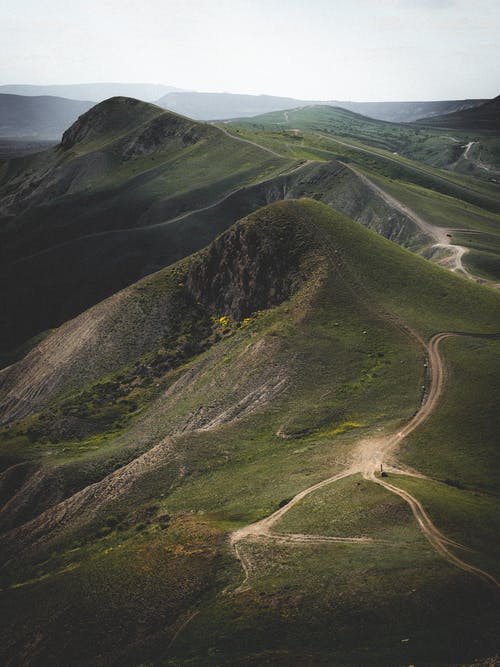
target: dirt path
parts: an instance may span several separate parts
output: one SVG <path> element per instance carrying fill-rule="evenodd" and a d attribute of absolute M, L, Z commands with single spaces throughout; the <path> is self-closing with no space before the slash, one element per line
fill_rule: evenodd
<path fill-rule="evenodd" d="M 245 139 L 241 137 L 236 136 L 228 131 L 222 127 L 218 126 L 221 131 L 227 136 L 237 141 L 251 145 L 268 153 L 276 157 L 284 158 L 284 156 L 273 150 L 255 142 L 248 139 Z"/>
<path fill-rule="evenodd" d="M 376 477 L 375 472 L 383 466 L 392 473 L 407 475 L 407 471 L 390 465 L 396 454 L 400 444 L 407 436 L 424 423 L 436 408 L 442 394 L 446 379 L 446 369 L 439 350 L 440 343 L 450 337 L 460 335 L 472 335 L 442 332 L 433 336 L 426 345 L 430 385 L 420 408 L 411 420 L 397 432 L 386 438 L 369 438 L 360 442 L 354 450 L 352 462 L 344 470 L 301 491 L 289 502 L 264 519 L 239 529 L 231 534 L 230 542 L 236 557 L 240 562 L 245 575 L 243 582 L 237 590 L 243 590 L 247 585 L 252 569 L 252 562 L 240 547 L 243 541 L 256 539 L 275 540 L 287 543 L 351 542 L 371 544 L 373 540 L 362 538 L 344 538 L 316 535 L 273 533 L 272 528 L 286 513 L 306 497 L 318 490 L 348 476 L 361 473 L 366 479 L 382 486 L 387 490 L 398 495 L 408 503 L 422 532 L 437 553 L 453 565 L 478 577 L 500 589 L 500 583 L 491 575 L 483 570 L 467 563 L 450 551 L 451 547 L 463 549 L 462 545 L 444 536 L 435 526 L 420 502 L 408 492 L 389 483 L 382 477 Z M 413 476 L 425 477 L 416 473 L 409 473 Z"/>
<path fill-rule="evenodd" d="M 441 248 L 448 251 L 451 251 L 451 255 L 438 262 L 444 266 L 460 273 L 472 280 L 478 280 L 464 266 L 462 261 L 463 255 L 468 251 L 465 247 L 451 243 L 450 235 L 455 229 L 439 227 L 431 224 L 426 221 L 413 210 L 389 194 L 376 184 L 370 179 L 351 165 L 345 164 L 346 167 L 358 176 L 367 186 L 387 203 L 391 207 L 399 211 L 415 223 L 418 228 L 427 236 L 434 241 L 433 248 Z"/>
<path fill-rule="evenodd" d="M 410 506 L 421 531 L 435 550 L 445 559 L 453 565 L 480 578 L 500 590 L 500 583 L 491 575 L 487 572 L 464 561 L 451 552 L 447 545 L 457 548 L 462 546 L 445 537 L 436 527 L 425 511 L 422 505 L 416 498 L 406 491 L 387 482 L 382 478 L 376 478 L 372 471 L 366 478 L 382 486 L 389 491 L 403 498 Z"/>
<path fill-rule="evenodd" d="M 463 155 L 464 159 L 469 159 L 469 155 L 470 151 L 474 145 L 478 143 L 478 142 L 471 141 L 465 146 L 465 150 Z"/>
<path fill-rule="evenodd" d="M 465 247 L 451 243 L 450 234 L 456 230 L 452 228 L 439 227 L 429 223 L 404 204 L 387 193 L 350 164 L 344 163 L 344 165 L 356 174 L 362 180 L 388 204 L 401 212 L 409 218 L 428 236 L 434 241 L 433 248 L 450 251 L 451 255 L 439 261 L 438 263 L 452 270 L 460 273 L 471 280 L 478 281 L 479 279 L 465 268 L 462 259 L 469 250 Z M 400 165 L 399 161 L 389 156 L 383 155 L 369 149 L 356 146 L 321 132 L 317 132 L 318 135 L 338 144 L 363 153 L 380 157 Z M 470 159 L 468 155 L 471 149 L 477 142 L 471 142 L 467 145 L 463 158 Z M 482 162 L 478 165 L 490 171 Z"/>

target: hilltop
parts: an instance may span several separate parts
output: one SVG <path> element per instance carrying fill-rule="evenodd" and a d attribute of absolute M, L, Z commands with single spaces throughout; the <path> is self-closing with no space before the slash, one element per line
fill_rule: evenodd
<path fill-rule="evenodd" d="M 500 295 L 431 264 L 316 201 L 292 200 L 261 208 L 220 235 L 206 249 L 127 288 L 54 331 L 23 360 L 3 372 L 2 406 L 8 423 L 0 432 L 3 492 L 4 603 L 9 610 L 1 647 L 5 661 L 23 644 L 27 665 L 63 660 L 78 664 L 133 664 L 137 661 L 207 664 L 260 664 L 264 655 L 270 662 L 378 665 L 426 662 L 444 664 L 494 655 L 497 600 L 491 588 L 474 575 L 474 567 L 494 573 L 498 534 L 492 494 L 497 492 L 495 356 L 499 341 L 484 336 L 500 330 Z M 377 482 L 378 456 L 420 409 L 433 378 L 426 377 L 427 341 L 438 332 L 467 331 L 471 337 L 441 344 L 457 379 L 443 395 L 447 424 L 427 420 L 424 446 L 435 453 L 422 459 L 411 437 L 394 445 L 384 461 L 391 485 L 425 501 L 431 517 L 447 538 L 445 556 L 424 539 L 404 499 Z M 274 534 L 238 534 L 282 508 Z M 470 565 L 466 572 L 450 563 L 452 553 Z M 473 361 L 477 369 L 468 382 L 460 381 Z M 35 628 L 40 638 L 36 646 L 25 644 Z M 315 487 L 301 501 L 296 494 Z M 410 476 L 416 469 L 432 478 Z"/>

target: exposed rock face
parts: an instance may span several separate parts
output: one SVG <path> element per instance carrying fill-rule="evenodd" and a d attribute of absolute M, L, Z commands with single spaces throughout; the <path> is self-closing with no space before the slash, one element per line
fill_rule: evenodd
<path fill-rule="evenodd" d="M 291 296 L 303 279 L 306 256 L 314 245 L 312 234 L 305 225 L 298 225 L 287 220 L 285 212 L 277 212 L 274 207 L 274 222 L 267 218 L 269 211 L 262 211 L 252 216 L 251 222 L 244 220 L 213 242 L 194 262 L 187 279 L 187 287 L 194 299 L 203 303 L 217 316 L 228 315 L 237 321 L 257 311 L 278 305 Z M 276 223 L 276 216 L 282 218 Z"/>

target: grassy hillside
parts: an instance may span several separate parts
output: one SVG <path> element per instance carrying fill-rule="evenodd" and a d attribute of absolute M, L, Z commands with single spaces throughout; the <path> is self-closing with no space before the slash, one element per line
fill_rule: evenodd
<path fill-rule="evenodd" d="M 466 250 L 462 263 L 464 268 L 481 280 L 486 279 L 498 284 L 499 270 L 498 245 L 499 231 L 500 191 L 494 165 L 498 163 L 496 139 L 490 136 L 485 144 L 481 136 L 469 135 L 463 137 L 463 143 L 457 140 L 457 134 L 444 134 L 442 130 L 421 134 L 417 126 L 390 125 L 326 107 L 313 107 L 262 116 L 251 120 L 238 120 L 226 125 L 235 135 L 258 141 L 284 155 L 320 160 L 337 160 L 365 175 L 380 190 L 391 198 L 393 211 L 410 211 L 424 221 L 424 225 L 438 228 L 434 236 L 443 237 L 447 243 L 463 246 Z M 438 261 L 443 261 L 441 237 L 439 253 L 434 249 L 428 238 L 413 240 L 413 248 Z M 443 165 L 443 155 L 445 164 L 453 159 L 453 172 L 435 168 L 432 164 Z M 480 171 L 489 181 L 475 177 Z M 439 228 L 446 228 L 448 235 L 439 233 Z M 405 228 L 412 222 L 406 215 Z M 404 157 L 405 151 L 416 159 Z"/>
<path fill-rule="evenodd" d="M 472 203 L 481 219 L 490 215 L 489 227 L 494 236 L 474 237 L 481 247 L 467 239 L 462 244 L 471 249 L 463 265 L 480 279 L 496 281 L 499 272 L 494 226 L 500 207 L 498 184 L 440 170 L 394 153 L 394 148 L 434 163 L 430 155 L 445 156 L 444 142 L 456 157 L 456 139 L 429 131 L 389 124 L 328 106 L 302 109 L 264 116 L 259 119 L 218 128 L 184 118 L 130 98 L 114 98 L 93 108 L 65 132 L 61 145 L 47 152 L 0 162 L 0 213 L 2 221 L 2 279 L 8 283 L 2 317 L 2 366 L 21 356 L 33 339 L 127 285 L 198 250 L 239 218 L 274 200 L 295 197 L 313 197 L 395 241 L 440 260 L 444 253 L 429 249 L 433 239 L 404 209 L 409 185 L 424 189 L 433 202 L 429 225 L 440 215 L 439 225 L 457 228 L 453 210 L 462 212 Z M 363 177 L 381 177 L 404 185 L 400 206 L 393 205 Z M 457 163 L 478 164 L 478 143 L 468 141 Z M 451 207 L 443 207 L 436 192 L 453 199 Z M 479 231 L 474 218 L 462 227 Z"/>
<path fill-rule="evenodd" d="M 222 234 L 204 251 L 145 279 L 52 333 L 23 361 L 4 373 L 3 404 L 15 420 L 1 431 L 2 491 L 7 502 L 0 515 L 4 531 L 3 603 L 10 619 L 3 629 L 3 659 L 23 651 L 25 663 L 197 665 L 274 664 L 452 664 L 495 655 L 498 600 L 487 585 L 445 562 L 423 538 L 406 503 L 378 485 L 354 475 L 326 487 L 293 506 L 277 527 L 280 533 L 372 538 L 365 542 L 290 542 L 262 538 L 240 544 L 251 567 L 247 582 L 228 540 L 229 533 L 284 507 L 299 491 L 346 469 L 362 442 L 394 433 L 419 409 L 426 384 L 425 353 L 420 339 L 448 330 L 493 333 L 500 331 L 500 294 L 467 281 L 408 252 L 316 201 L 292 200 L 265 207 Z M 467 516 L 494 516 L 495 491 L 488 482 L 488 463 L 495 455 L 494 444 L 481 419 L 467 432 L 451 410 L 463 403 L 443 404 L 442 428 L 429 419 L 424 446 L 440 453 L 435 459 L 419 454 L 418 431 L 405 443 L 404 460 L 438 480 L 451 493 L 457 490 L 443 480 L 448 473 L 449 442 L 460 442 L 460 459 L 448 476 L 459 482 L 468 469 L 467 488 L 482 495 Z M 447 496 L 416 479 L 413 492 L 424 501 L 438 526 L 460 540 L 467 526 Z M 478 365 L 468 387 L 455 383 L 455 356 L 448 391 L 475 391 L 484 411 L 494 411 L 497 375 L 488 363 Z M 496 543 L 480 525 L 467 542 L 480 566 L 488 566 Z M 480 347 L 497 343 L 474 337 L 457 343 L 460 371 L 467 375 Z M 481 443 L 481 462 L 472 464 L 469 451 Z M 393 484 L 412 484 L 414 479 L 388 473 Z"/>
<path fill-rule="evenodd" d="M 198 238 L 188 225 L 158 235 L 156 223 L 170 222 L 182 215 L 213 204 L 237 188 L 271 178 L 297 164 L 254 145 L 236 140 L 216 128 L 165 112 L 158 107 L 127 98 L 113 98 L 94 107 L 66 131 L 60 145 L 50 151 L 0 163 L 0 201 L 2 257 L 2 277 L 9 285 L 2 314 L 3 349 L 15 347 L 35 334 L 57 325 L 126 285 L 198 249 L 210 241 L 224 226 L 208 225 Z"/>
<path fill-rule="evenodd" d="M 2 197 L 4 220 L 2 235 L 3 267 L 2 275 L 9 285 L 3 315 L 3 364 L 9 364 L 25 351 L 28 341 L 133 281 L 187 255 L 211 241 L 215 235 L 260 206 L 281 198 L 309 196 L 316 198 L 409 248 L 422 246 L 421 233 L 405 215 L 388 207 L 358 176 L 331 159 L 328 164 L 287 157 L 216 129 L 127 98 L 115 98 L 90 110 L 64 134 L 61 145 L 49 152 L 3 162 Z"/>
<path fill-rule="evenodd" d="M 310 106 L 269 113 L 247 119 L 238 119 L 230 122 L 231 126 L 254 131 L 264 130 L 287 135 L 288 143 L 297 143 L 300 138 L 298 131 L 330 135 L 367 145 L 386 152 L 387 156 L 397 155 L 424 163 L 432 167 L 443 168 L 468 173 L 490 180 L 496 177 L 500 169 L 500 157 L 496 135 L 491 132 L 483 132 L 480 127 L 452 127 L 454 131 L 432 126 L 434 119 L 428 124 L 403 124 L 380 121 L 341 108 L 326 106 Z M 471 142 L 478 145 L 471 154 L 470 149 Z M 482 160 L 476 153 L 480 148 Z M 474 109 L 462 113 L 476 113 Z"/>

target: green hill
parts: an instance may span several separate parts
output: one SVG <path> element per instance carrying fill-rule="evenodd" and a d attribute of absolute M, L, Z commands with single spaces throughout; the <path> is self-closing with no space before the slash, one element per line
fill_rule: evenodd
<path fill-rule="evenodd" d="M 405 246 L 415 248 L 426 244 L 421 231 L 402 211 L 394 210 L 355 173 L 334 160 L 307 160 L 281 156 L 281 151 L 274 151 L 210 125 L 196 122 L 131 98 L 112 98 L 87 112 L 65 132 L 61 144 L 50 151 L 0 163 L 0 202 L 2 253 L 2 279 L 9 284 L 2 312 L 2 348 L 4 366 L 22 355 L 33 339 L 134 281 L 192 253 L 243 216 L 274 200 L 295 197 L 312 196 Z"/>
<path fill-rule="evenodd" d="M 24 359 L 2 373 L 1 405 L 6 422 L 0 434 L 2 467 L 3 601 L 5 616 L 1 648 L 5 662 L 23 645 L 26 663 L 197 665 L 274 664 L 457 664 L 495 655 L 498 598 L 486 583 L 446 561 L 424 538 L 406 502 L 370 478 L 350 471 L 369 448 L 394 437 L 420 408 L 428 385 L 424 344 L 434 333 L 456 331 L 489 336 L 500 332 L 500 294 L 427 262 L 316 201 L 292 200 L 264 207 L 227 230 L 207 248 L 136 283 L 54 331 Z M 495 388 L 498 376 L 491 361 L 469 368 L 499 341 L 475 336 L 444 342 L 452 364 L 443 395 L 444 421 L 439 406 L 425 425 L 425 451 L 436 448 L 437 458 L 420 453 L 417 430 L 387 460 L 390 482 L 422 498 L 437 527 L 472 551 L 447 546 L 464 560 L 492 572 L 498 547 L 497 474 Z M 230 534 L 287 506 L 297 493 L 338 474 L 344 480 L 323 486 L 292 506 L 273 536 L 248 537 L 231 548 Z M 494 422 L 465 427 L 479 402 Z M 433 479 L 410 477 L 400 458 Z M 459 442 L 459 457 L 453 461 L 454 443 Z"/>
<path fill-rule="evenodd" d="M 434 167 L 455 170 L 457 162 L 471 139 L 476 139 L 482 143 L 484 152 L 492 163 L 489 170 L 479 169 L 474 174 L 490 179 L 500 162 L 497 143 L 492 133 L 484 133 L 480 130 L 494 129 L 486 121 L 473 124 L 453 125 L 439 124 L 439 118 L 462 118 L 461 114 L 465 114 L 464 118 L 489 118 L 493 119 L 498 103 L 495 99 L 476 108 L 459 111 L 448 116 L 425 118 L 419 123 L 405 124 L 378 120 L 338 107 L 324 106 L 307 106 L 255 116 L 249 119 L 243 118 L 229 121 L 230 126 L 252 130 L 262 130 L 278 132 L 295 132 L 296 140 L 300 138 L 295 130 L 330 134 L 387 151 L 388 153 L 419 161 Z"/>
<path fill-rule="evenodd" d="M 126 285 L 198 249 L 207 243 L 223 228 L 212 222 L 198 237 L 188 225 L 173 232 L 168 228 L 159 239 L 155 224 L 173 221 L 186 213 L 212 205 L 237 188 L 270 178 L 298 164 L 258 146 L 235 139 L 218 129 L 164 111 L 158 107 L 128 98 L 113 98 L 94 107 L 80 118 L 64 134 L 61 144 L 48 152 L 0 162 L 0 207 L 2 259 L 2 277 L 9 285 L 2 314 L 2 348 L 15 347 L 33 335 L 57 325 Z"/>
<path fill-rule="evenodd" d="M 421 230 L 426 231 L 427 239 L 413 239 L 412 248 L 439 262 L 447 262 L 441 253 L 445 245 L 455 245 L 455 251 L 463 254 L 458 271 L 497 283 L 500 277 L 500 263 L 498 255 L 498 232 L 500 205 L 500 192 L 498 184 L 500 157 L 498 140 L 490 133 L 470 133 L 391 124 L 372 120 L 343 110 L 326 107 L 309 107 L 233 121 L 225 126 L 235 135 L 255 141 L 289 157 L 339 161 L 362 178 L 393 211 L 406 213 L 405 227 L 419 219 Z M 429 236 L 438 244 L 429 243 Z"/>

